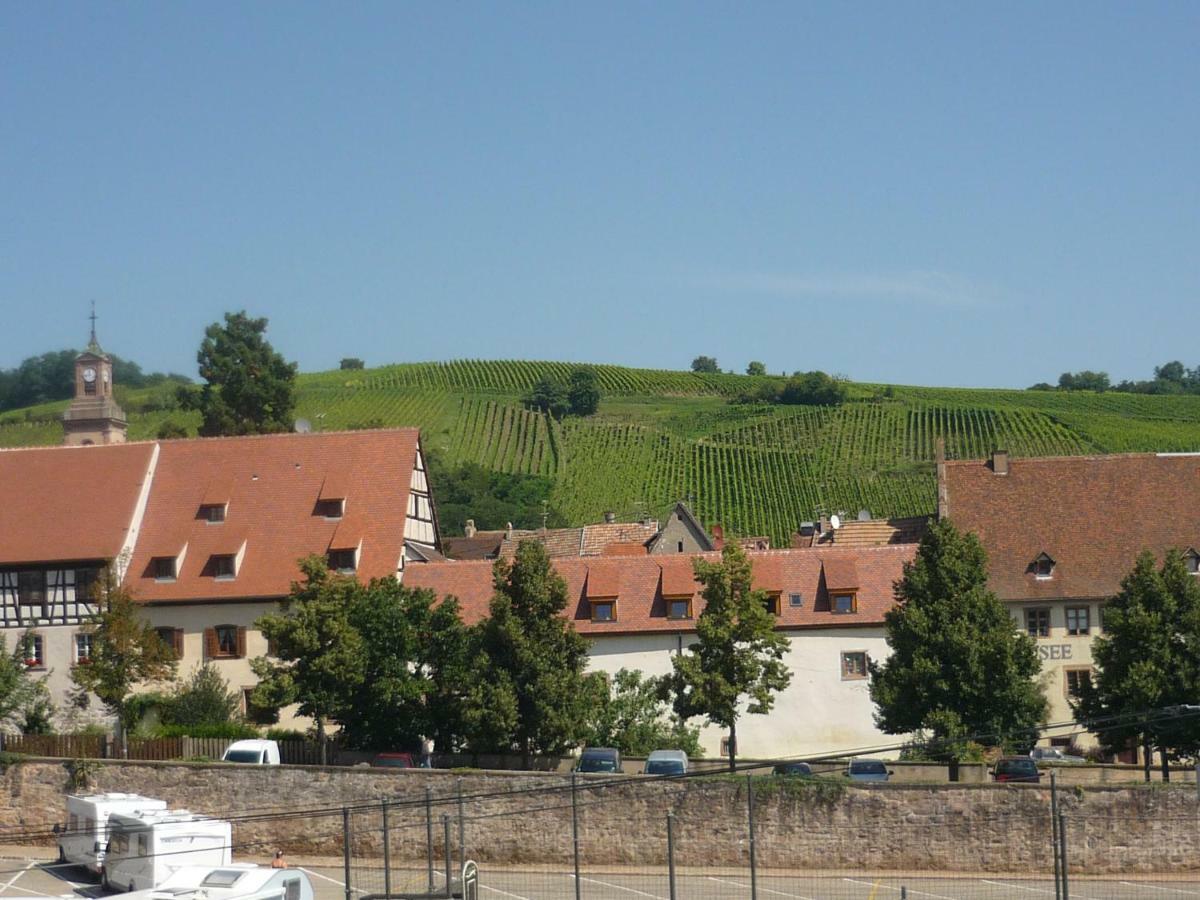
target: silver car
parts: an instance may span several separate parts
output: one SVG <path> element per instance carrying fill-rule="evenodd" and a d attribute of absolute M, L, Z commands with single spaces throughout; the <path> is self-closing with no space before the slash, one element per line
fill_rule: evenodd
<path fill-rule="evenodd" d="M 1088 760 L 1080 756 L 1067 754 L 1057 747 L 1036 747 L 1032 749 L 1029 755 L 1032 759 L 1041 763 L 1084 763 Z"/>
<path fill-rule="evenodd" d="M 887 782 L 890 776 L 895 773 L 888 769 L 883 761 L 872 759 L 856 759 L 851 761 L 844 773 L 852 782 Z"/>

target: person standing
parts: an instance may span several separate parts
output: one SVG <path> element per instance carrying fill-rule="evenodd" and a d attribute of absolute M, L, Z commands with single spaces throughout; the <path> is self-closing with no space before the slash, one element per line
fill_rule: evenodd
<path fill-rule="evenodd" d="M 425 768 L 433 768 L 434 741 L 428 737 L 423 737 L 421 743 L 421 754 L 420 767 Z"/>

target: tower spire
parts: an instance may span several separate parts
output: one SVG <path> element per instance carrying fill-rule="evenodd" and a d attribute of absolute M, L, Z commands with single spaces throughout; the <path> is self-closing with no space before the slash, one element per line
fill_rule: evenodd
<path fill-rule="evenodd" d="M 91 323 L 89 344 L 88 349 L 94 352 L 99 352 L 100 350 L 96 335 L 96 329 L 95 325 L 97 317 L 95 309 L 95 300 L 91 301 L 91 312 L 89 317 Z"/>

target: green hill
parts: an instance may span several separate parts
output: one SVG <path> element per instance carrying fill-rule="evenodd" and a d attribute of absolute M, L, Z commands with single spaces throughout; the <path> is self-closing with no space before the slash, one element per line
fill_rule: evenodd
<path fill-rule="evenodd" d="M 822 512 L 869 510 L 877 516 L 928 513 L 935 509 L 933 454 L 936 437 L 944 437 L 949 457 L 977 459 L 1002 446 L 1017 456 L 1144 451 L 1200 451 L 1200 397 L 852 385 L 849 401 L 838 409 L 729 403 L 761 378 L 595 366 L 605 396 L 595 417 L 556 422 L 522 408 L 519 398 L 544 374 L 566 377 L 572 364 L 522 361 L 453 361 L 301 375 L 297 412 L 320 430 L 390 426 L 421 426 L 426 444 L 449 463 L 470 461 L 498 471 L 544 475 L 554 479 L 554 503 L 573 524 L 599 520 L 608 509 L 622 516 L 659 515 L 673 500 L 690 497 L 704 522 L 720 522 L 739 535 L 767 535 L 783 545 L 798 523 Z M 174 407 L 171 386 L 118 392 L 130 418 L 131 439 L 151 439 L 168 419 L 193 431 L 197 422 Z M 65 402 L 0 414 L 0 446 L 56 444 L 62 436 L 57 419 Z"/>

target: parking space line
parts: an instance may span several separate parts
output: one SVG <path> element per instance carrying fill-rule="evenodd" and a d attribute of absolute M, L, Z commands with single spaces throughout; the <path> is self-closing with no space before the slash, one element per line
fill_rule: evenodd
<path fill-rule="evenodd" d="M 620 885 L 614 884 L 583 876 L 579 876 L 580 880 L 584 882 L 589 882 L 624 891 L 655 900 L 668 900 L 663 897 Z M 574 878 L 574 874 L 569 874 L 565 877 Z"/>
<path fill-rule="evenodd" d="M 1031 892 L 1050 894 L 1056 894 L 1054 890 L 1042 888 L 1036 888 L 1023 885 L 984 879 L 980 879 L 983 883 L 990 884 L 1007 888 L 1014 888 Z M 1095 900 L 1095 898 L 1091 898 L 1084 895 L 1079 895 L 1072 889 L 1071 894 L 1081 900 Z"/>
<path fill-rule="evenodd" d="M 901 889 L 890 885 L 881 885 L 876 882 L 869 882 L 846 877 L 843 880 L 848 882 L 867 886 L 875 889 L 879 887 L 900 893 Z M 938 900 L 958 900 L 958 898 L 951 897 L 944 895 L 921 891 L 910 887 L 906 887 L 907 894 L 912 895 L 918 895 L 938 898 Z"/>
<path fill-rule="evenodd" d="M 760 884 L 756 887 L 758 891 L 785 897 L 794 898 L 797 900 L 814 900 L 806 896 L 780 891 L 765 887 Z M 748 885 L 711 876 L 707 876 L 709 880 L 745 889 L 749 887 Z"/>
<path fill-rule="evenodd" d="M 31 860 L 7 882 L 2 886 L 0 886 L 0 893 L 2 893 L 14 884 L 21 876 L 27 872 L 37 864 L 38 860 Z"/>
<path fill-rule="evenodd" d="M 1155 884 L 1137 883 L 1125 881 L 1120 881 L 1121 884 L 1138 888 L 1143 887 L 1152 887 L 1157 890 L 1159 890 L 1196 896 L 1200 896 L 1200 891 L 1190 891 L 1174 888 L 1166 887 L 1160 884 Z"/>
<path fill-rule="evenodd" d="M 529 900 L 529 898 L 524 897 L 524 896 L 512 893 L 481 883 L 479 886 L 483 889 L 489 891 L 513 898 L 516 900 Z"/>
<path fill-rule="evenodd" d="M 345 883 L 303 867 L 297 867 L 297 869 L 311 876 L 328 881 L 342 887 L 346 887 Z"/>

